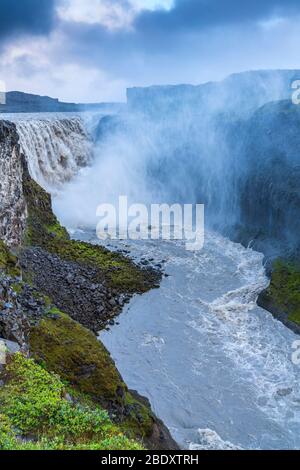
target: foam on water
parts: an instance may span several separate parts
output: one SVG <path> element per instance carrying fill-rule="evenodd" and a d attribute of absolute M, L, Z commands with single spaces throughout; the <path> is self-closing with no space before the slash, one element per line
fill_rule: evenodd
<path fill-rule="evenodd" d="M 198 450 L 208 450 L 206 451 L 213 450 L 244 450 L 240 447 L 236 446 L 231 443 L 227 441 L 223 441 L 219 435 L 215 432 L 209 429 L 198 429 L 198 435 L 199 439 L 197 444 L 195 443 L 191 443 L 188 449 L 193 451 Z"/>
<path fill-rule="evenodd" d="M 123 376 L 130 388 L 135 389 L 149 398 L 155 411 L 166 423 L 183 448 L 199 448 L 292 449 L 300 447 L 300 405 L 299 368 L 292 363 L 292 344 L 298 337 L 256 304 L 257 296 L 267 285 L 268 281 L 265 275 L 262 255 L 215 234 L 206 234 L 205 248 L 199 253 L 187 252 L 182 244 L 173 242 L 129 242 L 125 245 L 138 260 L 142 255 L 157 262 L 165 261 L 165 268 L 170 277 L 164 279 L 160 289 L 135 298 L 120 317 L 120 325 L 113 327 L 111 331 L 102 333 L 101 338 L 112 354 Z"/>

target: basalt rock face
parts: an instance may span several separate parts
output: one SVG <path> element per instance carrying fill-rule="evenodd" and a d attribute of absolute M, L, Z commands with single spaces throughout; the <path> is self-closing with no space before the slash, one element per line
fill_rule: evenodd
<path fill-rule="evenodd" d="M 26 204 L 22 189 L 23 167 L 20 153 L 16 128 L 14 124 L 4 121 L 0 121 L 0 238 L 11 246 L 20 244 L 24 233 L 26 222 Z"/>
<path fill-rule="evenodd" d="M 100 122 L 98 134 L 103 140 L 103 134 L 110 135 L 117 132 L 132 135 L 131 146 L 137 141 L 142 150 L 144 144 L 147 169 L 147 184 L 158 194 L 162 194 L 165 201 L 203 203 L 206 207 L 206 225 L 246 244 L 254 240 L 255 247 L 271 258 L 290 253 L 293 257 L 299 251 L 300 211 L 300 167 L 299 162 L 300 140 L 300 107 L 292 103 L 292 81 L 300 77 L 300 72 L 293 70 L 276 71 L 256 71 L 231 75 L 220 83 L 213 82 L 202 85 L 159 86 L 128 89 L 128 103 L 131 121 L 134 114 L 137 118 L 133 125 L 140 130 L 140 134 L 151 136 L 151 149 L 139 138 L 138 133 L 130 128 L 130 119 L 120 123 L 113 117 Z"/>
<path fill-rule="evenodd" d="M 259 306 L 269 311 L 279 320 L 296 333 L 300 333 L 300 175 L 300 107 L 289 101 L 281 101 L 267 104 L 258 110 L 243 126 L 240 139 L 242 143 L 238 153 L 243 170 L 238 183 L 240 214 L 239 223 L 233 230 L 232 238 L 247 245 L 250 241 L 253 248 L 265 254 L 267 272 L 270 277 L 270 287 L 260 294 L 258 301 Z"/>
<path fill-rule="evenodd" d="M 238 187 L 240 195 L 240 235 L 243 241 L 249 241 L 254 240 L 256 248 L 265 253 L 268 257 L 273 258 L 280 256 L 299 259 L 300 249 L 300 162 L 299 158 L 300 148 L 300 107 L 295 105 L 288 101 L 267 104 L 257 111 L 244 127 L 242 136 L 243 146 L 239 153 L 243 170 Z"/>

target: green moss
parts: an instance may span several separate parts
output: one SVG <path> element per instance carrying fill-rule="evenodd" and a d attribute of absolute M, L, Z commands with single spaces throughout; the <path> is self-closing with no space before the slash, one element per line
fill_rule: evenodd
<path fill-rule="evenodd" d="M 17 265 L 17 258 L 11 254 L 8 248 L 2 240 L 0 240 L 0 270 L 3 270 L 8 274 L 12 276 L 18 276 L 20 275 L 20 271 Z"/>
<path fill-rule="evenodd" d="M 125 385 L 121 379 L 109 354 L 105 348 L 90 331 L 84 328 L 57 309 L 52 309 L 49 314 L 48 318 L 43 319 L 39 325 L 33 329 L 30 335 L 30 348 L 34 358 L 45 363 L 50 370 L 56 372 L 60 377 L 76 387 L 81 392 L 89 395 L 106 406 L 111 402 L 116 400 L 118 388 L 125 389 Z"/>
<path fill-rule="evenodd" d="M 288 318 L 289 320 L 300 325 L 300 308 L 298 308 L 298 310 L 290 314 Z"/>
<path fill-rule="evenodd" d="M 288 319 L 300 325 L 300 267 L 289 262 L 285 262 L 284 260 L 278 260 L 274 265 L 270 286 L 267 291 L 267 296 L 274 301 L 277 307 L 288 314 Z"/>
<path fill-rule="evenodd" d="M 19 295 L 20 295 L 23 289 L 24 284 L 20 281 L 21 282 L 15 282 L 15 283 L 11 285 L 11 287 L 16 294 Z"/>
<path fill-rule="evenodd" d="M 41 364 L 49 370 L 59 375 L 63 381 L 71 386 L 73 390 L 72 394 L 76 393 L 99 404 L 109 411 L 116 410 L 116 419 L 123 430 L 129 437 L 134 438 L 145 439 L 151 435 L 153 430 L 153 417 L 151 409 L 132 396 L 119 374 L 109 353 L 100 341 L 89 331 L 63 313 L 56 309 L 52 309 L 46 318 L 37 326 L 33 328 L 29 340 L 32 356 Z"/>
<path fill-rule="evenodd" d="M 46 371 L 32 360 L 27 359 L 19 353 L 13 356 L 7 366 L 4 374 L 5 386 L 1 388 L 0 393 L 1 414 L 0 419 L 0 449 L 36 450 L 41 449 L 75 449 L 98 450 L 102 449 L 113 450 L 142 449 L 141 445 L 134 441 L 127 438 L 121 433 L 120 429 L 111 422 L 107 413 L 98 406 L 87 406 L 80 403 L 72 403 L 65 398 L 65 387 L 59 377 Z M 24 438 L 30 439 L 25 443 Z"/>
<path fill-rule="evenodd" d="M 71 240 L 65 228 L 61 227 L 52 210 L 50 196 L 36 183 L 28 175 L 24 177 L 23 186 L 28 208 L 28 213 L 27 228 L 25 238 L 25 244 L 28 246 L 38 246 L 60 257 L 65 260 L 77 262 L 95 268 L 99 268 L 99 276 L 104 277 L 112 287 L 118 289 L 123 292 L 144 292 L 153 286 L 154 281 L 149 281 L 149 274 L 139 268 L 130 260 L 117 253 L 114 253 L 102 247 L 78 241 Z"/>
<path fill-rule="evenodd" d="M 134 398 L 128 391 L 125 396 L 125 401 L 127 408 L 131 411 L 123 422 L 120 423 L 120 426 L 126 435 L 132 438 L 146 439 L 152 435 L 153 429 L 153 417 L 150 408 L 144 405 L 139 401 Z"/>
<path fill-rule="evenodd" d="M 139 269 L 129 260 L 120 256 L 119 254 L 111 252 L 99 246 L 73 240 L 66 240 L 58 237 L 48 239 L 47 243 L 44 248 L 53 253 L 68 261 L 74 261 L 94 268 L 99 267 L 99 277 L 105 276 L 106 279 L 111 286 L 125 292 L 142 292 L 148 290 L 150 286 L 147 286 L 144 272 Z"/>

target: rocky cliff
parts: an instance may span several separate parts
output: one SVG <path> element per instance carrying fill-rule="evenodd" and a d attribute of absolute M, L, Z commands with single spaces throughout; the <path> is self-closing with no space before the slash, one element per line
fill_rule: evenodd
<path fill-rule="evenodd" d="M 240 224 L 242 228 L 241 236 L 245 236 L 249 241 L 254 240 L 257 247 L 262 250 L 270 257 L 283 256 L 291 256 L 298 258 L 300 251 L 300 162 L 299 158 L 300 148 L 299 130 L 300 126 L 300 108 L 289 101 L 281 101 L 268 104 L 257 110 L 251 118 L 243 124 L 240 134 L 241 145 L 239 145 L 239 151 L 234 150 L 239 156 L 243 171 L 239 177 L 238 188 L 240 202 Z"/>
<path fill-rule="evenodd" d="M 261 71 L 236 74 L 219 83 L 210 83 L 198 86 L 187 85 L 128 89 L 128 101 L 131 117 L 118 123 L 116 117 L 101 123 L 98 132 L 99 136 L 110 134 L 132 135 L 130 142 L 137 141 L 147 160 L 147 179 L 145 183 L 153 193 L 162 195 L 163 200 L 184 202 L 189 201 L 204 203 L 206 207 L 206 225 L 238 242 L 249 245 L 265 254 L 267 270 L 271 278 L 270 288 L 260 296 L 259 303 L 289 327 L 299 332 L 300 318 L 300 192 L 300 142 L 299 138 L 300 120 L 300 107 L 292 103 L 292 82 L 300 76 L 300 71 L 281 71 Z M 140 135 L 151 136 L 151 148 L 141 139 Z M 143 113 L 143 120 L 132 118 Z"/>

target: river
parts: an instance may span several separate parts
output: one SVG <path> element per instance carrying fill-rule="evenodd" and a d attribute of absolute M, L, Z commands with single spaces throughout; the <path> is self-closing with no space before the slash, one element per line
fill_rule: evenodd
<path fill-rule="evenodd" d="M 194 253 L 186 251 L 183 244 L 176 242 L 118 242 L 109 244 L 111 249 L 120 249 L 120 243 L 124 243 L 124 248 L 136 259 L 147 258 L 152 264 L 163 263 L 166 274 L 159 289 L 134 298 L 118 319 L 118 323 L 108 331 L 101 333 L 100 337 L 111 353 L 126 383 L 149 399 L 155 412 L 168 426 L 177 442 L 185 449 L 295 449 L 300 447 L 300 400 L 299 367 L 292 363 L 293 343 L 298 337 L 270 315 L 272 314 L 256 306 L 257 296 L 268 284 L 263 265 L 262 255 L 213 233 L 206 233 L 205 247 L 202 251 Z M 76 237 L 88 238 L 81 233 Z"/>

